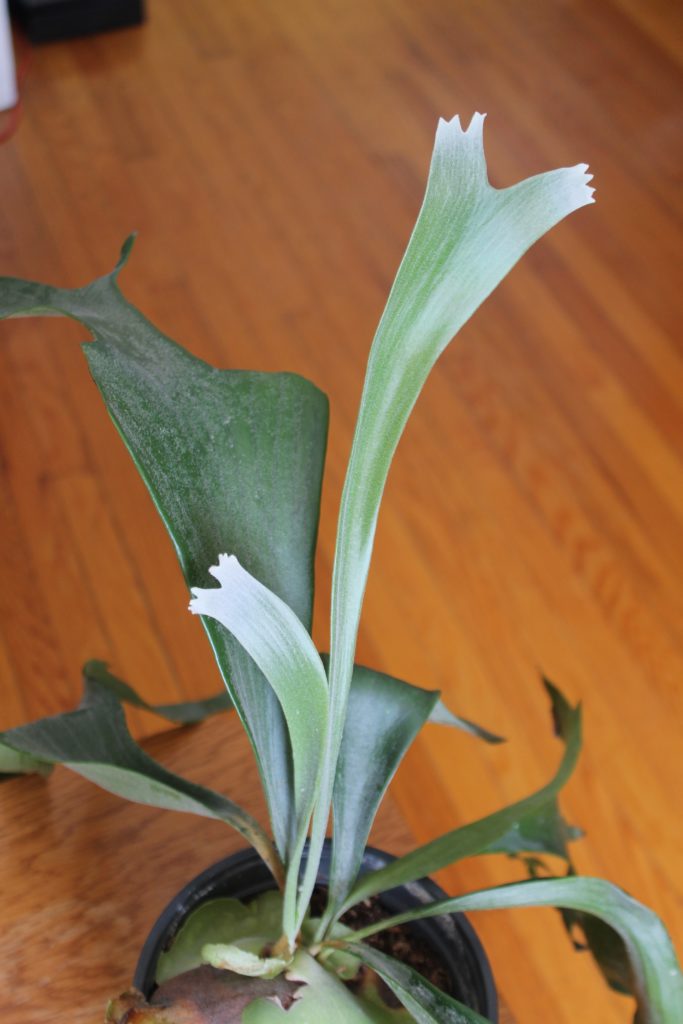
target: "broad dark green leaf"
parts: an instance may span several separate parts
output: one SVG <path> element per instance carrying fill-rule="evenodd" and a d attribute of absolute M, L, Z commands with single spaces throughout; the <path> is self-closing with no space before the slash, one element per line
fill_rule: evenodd
<path fill-rule="evenodd" d="M 311 625 L 314 555 L 328 416 L 327 399 L 313 384 L 293 374 L 220 371 L 197 359 L 163 335 L 122 296 L 116 280 L 133 244 L 129 238 L 115 271 L 84 287 L 68 290 L 10 278 L 0 279 L 0 317 L 61 314 L 83 322 L 95 339 L 83 347 L 94 379 L 171 536 L 189 587 L 209 584 L 208 570 L 222 551 L 235 552 L 244 566 L 292 608 L 307 628 Z M 289 849 L 292 814 L 291 756 L 287 731 L 278 700 L 253 662 L 219 622 L 209 621 L 204 624 L 230 694 L 253 744 L 269 804 L 277 844 L 283 855 Z"/>
<path fill-rule="evenodd" d="M 483 144 L 483 116 L 475 113 L 468 128 L 463 130 L 459 118 L 439 122 L 424 201 L 373 340 L 340 508 L 332 587 L 330 666 L 330 719 L 328 749 L 321 787 L 321 800 L 312 831 L 311 857 L 303 888 L 311 885 L 325 833 L 354 662 L 357 633 L 381 500 L 392 459 L 410 413 L 434 364 L 453 337 L 531 245 L 571 212 L 593 201 L 585 163 L 540 174 L 500 190 L 489 184 Z"/>
<path fill-rule="evenodd" d="M 132 801 L 156 807 L 186 812 L 223 821 L 239 831 L 258 851 L 280 883 L 283 879 L 281 864 L 270 840 L 261 827 L 250 815 L 223 795 L 177 776 L 156 762 L 137 745 L 128 731 L 122 707 L 114 695 L 101 688 L 96 700 L 79 710 L 45 718 L 0 734 L 0 750 L 7 748 L 46 765 L 61 764 L 110 792 Z"/>
<path fill-rule="evenodd" d="M 198 723 L 215 714 L 231 710 L 233 705 L 226 689 L 211 698 L 170 704 L 150 705 L 128 684 L 111 673 L 104 661 L 90 660 L 83 666 L 84 694 L 81 704 L 85 706 L 100 699 L 102 692 L 110 693 L 120 702 L 144 709 L 176 724 L 189 725 Z"/>
<path fill-rule="evenodd" d="M 628 957 L 632 982 L 632 994 L 638 999 L 638 1024 L 679 1024 L 683 1019 L 683 973 L 667 932 L 657 915 L 614 885 L 602 879 L 571 877 L 527 881 L 505 885 L 439 901 L 390 918 L 356 933 L 356 939 L 366 938 L 380 930 L 420 919 L 450 913 L 523 907 L 546 906 L 561 908 L 597 917 L 618 933 Z"/>
<path fill-rule="evenodd" d="M 450 711 L 440 699 L 438 691 L 425 690 L 378 671 L 356 664 L 353 673 L 349 703 L 335 781 L 333 800 L 335 831 L 330 882 L 330 895 L 336 909 L 346 896 L 358 872 L 362 856 L 378 807 L 391 779 L 413 740 L 425 722 L 452 726 L 491 743 L 503 742 L 502 738 Z M 328 667 L 329 655 L 322 655 L 323 663 Z"/>
<path fill-rule="evenodd" d="M 430 874 L 458 860 L 479 854 L 500 852 L 514 855 L 522 852 L 545 853 L 566 856 L 566 842 L 576 837 L 577 831 L 565 823 L 557 808 L 557 795 L 573 771 L 581 748 L 581 716 L 579 707 L 572 708 L 553 685 L 544 681 L 551 699 L 553 718 L 556 730 L 566 746 L 558 771 L 548 784 L 530 796 L 474 822 L 458 828 L 396 860 L 386 867 L 363 875 L 358 881 L 343 906 L 343 910 L 369 896 Z"/>
<path fill-rule="evenodd" d="M 370 946 L 360 943 L 354 943 L 346 947 L 347 951 L 357 957 L 380 976 L 412 1015 L 417 1024 L 489 1024 L 486 1018 L 438 989 L 412 968 Z"/>
<path fill-rule="evenodd" d="M 333 793 L 334 835 L 328 906 L 320 926 L 321 935 L 338 912 L 357 876 L 365 846 L 377 811 L 389 783 L 409 746 L 425 722 L 448 725 L 493 743 L 501 742 L 501 738 L 471 722 L 454 715 L 439 698 L 439 692 L 426 690 L 366 667 L 356 664 L 353 673 L 350 698 Z M 322 654 L 323 665 L 329 666 L 329 655 Z"/>
<path fill-rule="evenodd" d="M 334 835 L 329 890 L 329 905 L 323 925 L 327 924 L 346 898 L 359 870 L 363 853 L 375 815 L 387 787 L 406 751 L 434 708 L 440 694 L 419 689 L 390 676 L 356 665 L 351 686 L 351 692 L 334 789 Z"/>
<path fill-rule="evenodd" d="M 104 662 L 93 660 L 86 663 L 83 668 L 84 691 L 81 703 L 82 707 L 98 702 L 108 695 L 115 697 L 118 701 L 150 711 L 176 724 L 195 724 L 214 714 L 231 709 L 233 705 L 228 693 L 224 690 L 215 696 L 204 700 L 177 703 L 168 705 L 150 705 L 128 684 L 111 674 Z M 0 774 L 25 774 L 36 773 L 46 775 L 50 773 L 52 766 L 0 743 Z"/>

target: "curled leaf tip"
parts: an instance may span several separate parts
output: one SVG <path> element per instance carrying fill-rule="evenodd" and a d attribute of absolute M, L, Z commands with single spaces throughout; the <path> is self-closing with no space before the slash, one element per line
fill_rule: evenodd
<path fill-rule="evenodd" d="M 112 275 L 116 278 L 121 271 L 126 265 L 135 242 L 137 238 L 137 231 L 133 231 L 125 240 L 121 248 L 119 258 Z"/>

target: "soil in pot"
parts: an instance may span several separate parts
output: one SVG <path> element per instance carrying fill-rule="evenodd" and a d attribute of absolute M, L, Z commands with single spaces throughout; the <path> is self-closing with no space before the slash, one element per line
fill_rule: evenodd
<path fill-rule="evenodd" d="M 454 995 L 452 979 L 445 961 L 424 938 L 404 924 L 383 931 L 366 939 L 367 944 L 413 968 L 437 988 L 449 995 Z M 385 919 L 391 915 L 378 897 L 371 897 L 353 907 L 342 916 L 340 922 L 357 931 Z M 322 887 L 317 887 L 313 895 L 311 909 L 314 917 L 323 913 L 326 903 L 326 890 Z M 392 991 L 380 979 L 379 989 L 383 999 L 388 1006 L 398 1008 L 401 1004 Z M 362 987 L 364 974 L 368 970 L 362 966 L 357 980 L 347 984 L 352 990 Z"/>

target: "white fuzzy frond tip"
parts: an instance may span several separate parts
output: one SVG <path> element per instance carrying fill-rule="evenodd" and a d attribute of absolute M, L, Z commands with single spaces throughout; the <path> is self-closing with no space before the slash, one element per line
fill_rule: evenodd
<path fill-rule="evenodd" d="M 217 564 L 209 567 L 208 571 L 223 587 L 240 572 L 244 572 L 236 556 L 224 553 L 219 555 Z M 207 614 L 212 600 L 217 591 L 192 586 L 191 591 L 192 597 L 189 604 L 189 610 L 194 614 Z"/>
<path fill-rule="evenodd" d="M 461 119 L 459 114 L 455 114 L 450 120 L 442 117 L 439 118 L 439 125 L 456 128 L 465 134 L 482 124 L 487 115 L 486 113 L 474 112 L 467 128 L 463 129 Z"/>
<path fill-rule="evenodd" d="M 468 127 L 465 131 L 466 134 L 481 134 L 483 131 L 483 127 L 487 114 L 480 112 L 475 112 L 472 116 Z"/>
<path fill-rule="evenodd" d="M 239 561 L 235 555 L 230 555 L 224 553 L 219 555 L 218 560 L 218 564 L 209 568 L 209 573 L 220 581 L 226 578 L 227 576 L 241 568 Z"/>
<path fill-rule="evenodd" d="M 594 198 L 595 188 L 588 185 L 588 183 L 593 180 L 593 174 L 589 172 L 589 164 L 583 163 L 569 170 L 576 172 L 576 181 L 575 186 L 578 191 L 577 199 L 583 195 L 583 202 L 577 202 L 577 206 L 596 202 Z"/>
<path fill-rule="evenodd" d="M 595 189 L 587 184 L 593 179 L 593 175 L 588 172 L 588 164 L 583 163 L 567 167 L 549 173 L 548 180 L 553 182 L 552 197 L 548 197 L 551 203 L 559 210 L 563 211 L 563 216 L 584 206 L 595 202 L 594 195 Z"/>
<path fill-rule="evenodd" d="M 450 120 L 440 117 L 438 122 L 437 131 L 437 137 L 445 135 L 456 138 L 459 137 L 470 136 L 470 138 L 479 137 L 483 136 L 483 124 L 487 115 L 485 113 L 475 112 L 471 118 L 467 128 L 463 128 L 460 116 L 459 114 L 454 115 Z"/>

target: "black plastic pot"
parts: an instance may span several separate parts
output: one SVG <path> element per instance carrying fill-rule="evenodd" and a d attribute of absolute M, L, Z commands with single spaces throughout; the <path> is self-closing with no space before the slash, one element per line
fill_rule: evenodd
<path fill-rule="evenodd" d="M 148 999 L 154 990 L 157 961 L 161 952 L 168 948 L 187 916 L 202 903 L 210 899 L 228 896 L 246 901 L 273 887 L 272 875 L 254 850 L 247 849 L 218 862 L 194 878 L 171 901 L 155 923 L 143 947 L 135 973 L 134 984 Z M 452 975 L 453 996 L 496 1024 L 498 1020 L 498 1003 L 490 965 L 474 929 L 463 915 L 456 914 L 415 922 L 409 928 L 434 950 Z M 380 904 L 392 914 L 400 913 L 414 906 L 445 898 L 445 894 L 431 879 L 424 879 L 381 894 Z M 365 852 L 362 868 L 364 872 L 382 868 L 394 859 L 390 854 L 368 847 Z M 326 843 L 318 877 L 319 884 L 326 885 L 329 876 L 330 844 Z"/>

